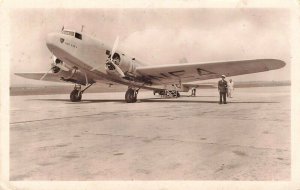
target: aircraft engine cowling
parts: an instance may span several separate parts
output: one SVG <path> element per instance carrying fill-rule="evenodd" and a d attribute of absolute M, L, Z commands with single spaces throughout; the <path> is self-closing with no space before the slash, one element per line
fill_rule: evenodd
<path fill-rule="evenodd" d="M 55 73 L 57 73 L 61 71 L 61 69 L 57 66 L 53 66 L 52 68 L 52 72 Z"/>
<path fill-rule="evenodd" d="M 67 71 L 71 69 L 72 69 L 72 68 L 59 59 L 58 58 L 54 58 L 53 63 L 50 65 L 52 65 L 52 69 L 53 73 L 57 73 L 61 70 Z"/>
<path fill-rule="evenodd" d="M 117 71 L 115 67 L 115 66 L 116 66 L 120 68 L 125 75 L 128 74 L 132 74 L 134 73 L 136 68 L 135 64 L 132 59 L 129 58 L 124 55 L 120 56 L 119 54 L 115 53 L 113 57 L 113 61 L 114 61 L 115 65 L 114 67 L 113 63 L 112 65 L 110 60 L 107 61 L 106 66 L 106 71 L 110 74 L 116 75 L 120 75 Z"/>
<path fill-rule="evenodd" d="M 47 73 L 42 76 L 40 80 L 43 80 L 47 75 L 49 71 L 53 71 L 51 72 L 55 74 L 62 80 L 68 82 L 76 83 L 78 84 L 85 85 L 89 84 L 94 83 L 94 81 L 84 73 L 77 69 L 72 67 L 65 63 L 61 60 L 53 55 L 52 54 L 53 61 L 51 64 L 51 68 Z"/>
<path fill-rule="evenodd" d="M 136 68 L 135 63 L 132 61 L 133 60 L 125 56 L 122 56 L 122 60 L 121 58 L 119 66 L 124 73 L 130 72 L 128 73 L 134 73 Z"/>

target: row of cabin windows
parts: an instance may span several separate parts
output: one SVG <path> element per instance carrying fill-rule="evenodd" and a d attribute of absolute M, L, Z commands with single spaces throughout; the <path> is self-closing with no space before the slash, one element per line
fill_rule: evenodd
<path fill-rule="evenodd" d="M 82 40 L 82 34 L 75 32 L 71 31 L 67 31 L 65 30 L 61 32 L 66 35 L 75 36 L 75 38 Z"/>

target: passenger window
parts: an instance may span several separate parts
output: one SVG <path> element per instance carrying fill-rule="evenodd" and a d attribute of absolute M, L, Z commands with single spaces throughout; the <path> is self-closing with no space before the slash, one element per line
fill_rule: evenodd
<path fill-rule="evenodd" d="M 82 40 L 82 35 L 78 33 L 75 33 L 75 38 Z"/>

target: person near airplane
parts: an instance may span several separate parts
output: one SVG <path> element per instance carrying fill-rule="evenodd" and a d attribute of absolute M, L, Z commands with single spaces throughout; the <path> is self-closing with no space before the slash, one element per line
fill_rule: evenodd
<path fill-rule="evenodd" d="M 224 75 L 222 75 L 221 78 L 221 80 L 219 80 L 218 85 L 218 89 L 220 97 L 219 104 L 222 104 L 222 102 L 225 104 L 227 104 L 226 100 L 227 86 L 227 81 L 225 80 L 226 76 Z"/>
<path fill-rule="evenodd" d="M 191 91 L 192 92 L 191 96 L 196 96 L 196 88 L 194 86 Z"/>
<path fill-rule="evenodd" d="M 232 98 L 232 94 L 234 89 L 234 83 L 231 78 L 227 84 L 228 85 L 227 90 L 227 97 Z"/>

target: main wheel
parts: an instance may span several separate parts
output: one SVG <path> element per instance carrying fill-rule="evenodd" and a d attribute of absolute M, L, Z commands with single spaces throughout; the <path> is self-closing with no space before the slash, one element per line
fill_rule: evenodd
<path fill-rule="evenodd" d="M 76 102 L 81 101 L 82 97 L 82 93 L 78 90 L 73 90 L 70 95 L 70 99 L 72 102 Z"/>
<path fill-rule="evenodd" d="M 128 89 L 125 95 L 125 101 L 128 103 L 133 103 L 137 101 L 137 95 L 136 95 L 134 90 L 132 89 Z"/>

